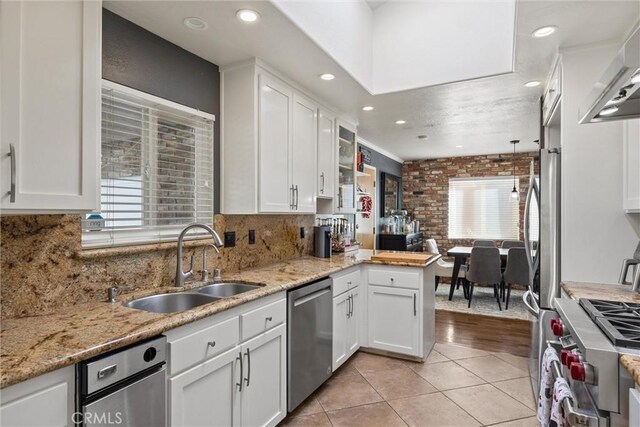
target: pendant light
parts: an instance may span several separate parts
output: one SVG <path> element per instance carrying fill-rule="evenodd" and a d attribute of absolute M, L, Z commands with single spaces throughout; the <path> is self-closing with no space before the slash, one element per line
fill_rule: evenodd
<path fill-rule="evenodd" d="M 509 142 L 514 145 L 513 146 L 513 162 L 512 160 L 513 166 L 513 188 L 511 194 L 511 198 L 513 202 L 519 202 L 520 200 L 520 195 L 517 189 L 516 188 L 516 167 L 515 163 L 516 157 L 516 144 L 518 144 L 520 140 L 513 140 Z"/>

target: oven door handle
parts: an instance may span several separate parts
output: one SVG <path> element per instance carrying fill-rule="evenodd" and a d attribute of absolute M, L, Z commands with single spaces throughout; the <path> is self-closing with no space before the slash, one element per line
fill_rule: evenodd
<path fill-rule="evenodd" d="M 529 313 L 533 315 L 534 317 L 539 318 L 539 313 L 540 309 L 530 288 L 523 294 L 523 300 L 525 307 Z"/>

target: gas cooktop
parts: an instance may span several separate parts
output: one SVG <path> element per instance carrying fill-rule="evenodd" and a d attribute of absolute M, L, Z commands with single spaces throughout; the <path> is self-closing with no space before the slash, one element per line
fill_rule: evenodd
<path fill-rule="evenodd" d="M 581 299 L 580 304 L 583 308 L 593 320 L 607 336 L 615 346 L 629 348 L 640 349 L 640 304 L 601 300 L 589 299 Z"/>

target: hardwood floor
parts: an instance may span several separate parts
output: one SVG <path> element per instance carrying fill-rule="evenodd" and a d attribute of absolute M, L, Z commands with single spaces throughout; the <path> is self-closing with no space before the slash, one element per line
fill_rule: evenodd
<path fill-rule="evenodd" d="M 532 322 L 523 320 L 501 318 L 446 311 L 436 310 L 436 341 L 442 343 L 454 343 L 493 352 L 504 352 L 528 358 L 530 347 Z"/>

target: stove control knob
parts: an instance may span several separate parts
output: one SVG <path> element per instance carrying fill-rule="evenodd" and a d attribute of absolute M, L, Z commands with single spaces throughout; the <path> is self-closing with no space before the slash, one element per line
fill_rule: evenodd
<path fill-rule="evenodd" d="M 562 349 L 560 355 L 561 364 L 566 366 L 568 365 L 567 360 L 568 356 L 571 354 L 572 354 L 570 350 L 564 349 Z"/>
<path fill-rule="evenodd" d="M 570 364 L 570 370 L 571 378 L 576 381 L 581 381 L 581 382 L 585 381 L 586 377 L 586 372 L 584 364 L 579 362 L 574 362 Z"/>
<path fill-rule="evenodd" d="M 564 327 L 561 320 L 559 319 L 552 319 L 557 321 L 553 322 L 552 320 L 552 330 L 555 336 L 560 337 L 564 335 Z"/>
<path fill-rule="evenodd" d="M 582 359 L 580 354 L 576 352 L 569 352 L 566 357 L 566 361 L 565 365 L 570 368 L 572 364 L 581 362 Z"/>

